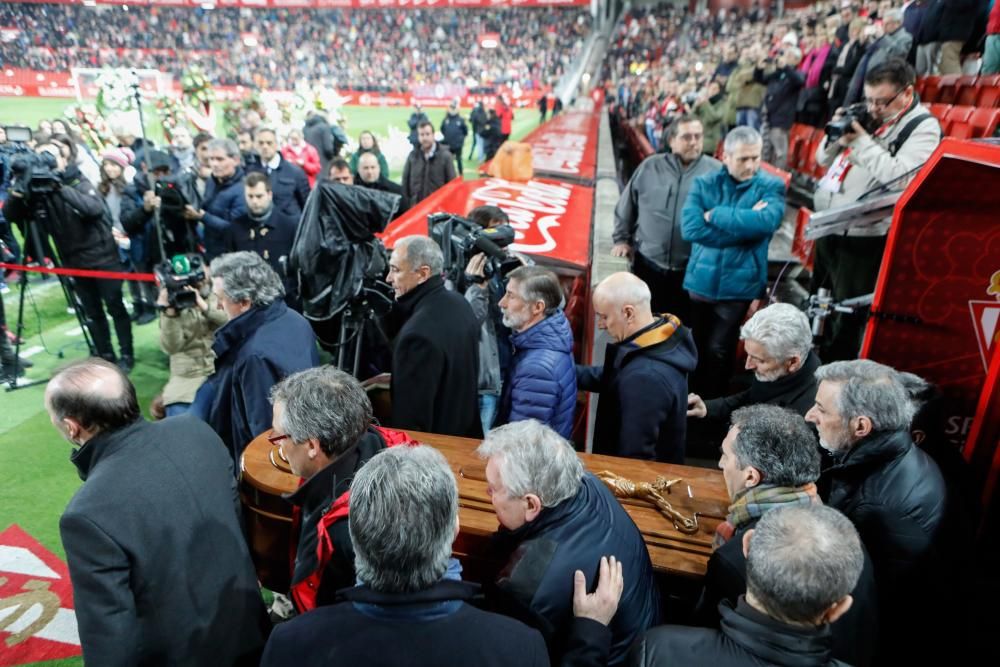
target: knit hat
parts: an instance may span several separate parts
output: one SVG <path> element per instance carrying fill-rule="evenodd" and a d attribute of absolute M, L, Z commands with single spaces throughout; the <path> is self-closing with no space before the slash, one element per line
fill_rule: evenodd
<path fill-rule="evenodd" d="M 106 151 L 101 155 L 102 161 L 109 161 L 117 164 L 123 169 L 127 168 L 134 160 L 134 152 L 125 146 L 124 148 L 113 148 Z"/>

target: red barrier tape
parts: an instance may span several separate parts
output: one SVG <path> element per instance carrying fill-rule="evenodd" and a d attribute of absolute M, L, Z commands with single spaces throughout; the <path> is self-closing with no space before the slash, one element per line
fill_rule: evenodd
<path fill-rule="evenodd" d="M 78 269 L 52 268 L 4 263 L 0 263 L 0 269 L 28 272 L 33 272 L 87 278 L 92 278 L 139 281 L 144 282 L 156 282 L 155 274 L 148 273 L 135 273 Z"/>

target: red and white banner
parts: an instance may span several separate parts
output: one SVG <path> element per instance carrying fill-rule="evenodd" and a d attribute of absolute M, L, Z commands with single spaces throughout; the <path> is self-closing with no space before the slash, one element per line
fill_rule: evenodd
<path fill-rule="evenodd" d="M 72 587 L 67 566 L 17 525 L 11 525 L 0 533 L 0 667 L 7 667 L 57 659 L 63 659 L 82 655 L 73 605 Z"/>
<path fill-rule="evenodd" d="M 581 112 L 573 111 L 560 114 L 537 128 L 520 141 L 530 144 L 532 149 L 533 166 L 536 173 L 556 177 L 577 179 L 586 183 L 593 183 L 596 175 L 598 130 L 600 117 L 598 112 Z"/>
<path fill-rule="evenodd" d="M 589 263 L 590 253 L 589 243 L 594 196 L 594 188 L 546 179 L 536 179 L 526 182 L 515 182 L 494 178 L 466 181 L 456 178 L 390 224 L 380 236 L 387 247 L 393 247 L 396 241 L 406 235 L 428 235 L 427 216 L 432 213 L 446 212 L 465 217 L 472 208 L 485 205 L 497 206 L 507 214 L 516 233 L 515 243 L 510 246 L 511 250 L 546 257 L 559 264 L 585 270 Z"/>
<path fill-rule="evenodd" d="M 412 9 L 437 8 L 548 7 L 572 6 L 585 7 L 591 5 L 591 0 L 94 0 L 98 4 L 144 6 L 150 5 L 202 7 L 212 5 L 219 7 L 262 8 L 342 8 L 365 9 Z M 83 0 L 10 0 L 23 3 L 83 4 Z"/>

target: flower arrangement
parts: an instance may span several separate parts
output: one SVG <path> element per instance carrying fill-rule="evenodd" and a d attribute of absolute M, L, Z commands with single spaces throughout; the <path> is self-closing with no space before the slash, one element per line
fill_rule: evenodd
<path fill-rule="evenodd" d="M 63 114 L 79 128 L 82 137 L 89 147 L 97 151 L 104 151 L 107 147 L 115 146 L 117 142 L 104 116 L 99 113 L 95 105 L 76 104 L 67 108 Z"/>
<path fill-rule="evenodd" d="M 124 70 L 118 69 L 106 69 L 97 76 L 95 84 L 98 89 L 96 104 L 96 109 L 98 113 L 105 116 L 115 112 L 132 111 L 136 109 L 136 102 L 128 73 Z"/>
<path fill-rule="evenodd" d="M 157 97 L 155 104 L 156 112 L 160 119 L 163 129 L 165 137 L 168 142 L 172 141 L 173 130 L 183 123 L 182 119 L 184 112 L 181 104 L 175 98 L 165 95 Z"/>
<path fill-rule="evenodd" d="M 210 111 L 211 104 L 216 100 L 214 89 L 206 76 L 199 67 L 194 66 L 183 73 L 180 80 L 182 92 L 182 98 L 185 104 L 207 115 Z"/>

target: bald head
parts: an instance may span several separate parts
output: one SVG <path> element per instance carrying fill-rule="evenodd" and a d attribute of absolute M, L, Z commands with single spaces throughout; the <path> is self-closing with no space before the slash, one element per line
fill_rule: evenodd
<path fill-rule="evenodd" d="M 648 286 L 632 273 L 620 272 L 607 277 L 595 289 L 593 295 L 593 304 L 599 328 L 607 331 L 610 336 L 618 342 L 626 339 L 636 332 L 652 323 L 654 319 L 650 307 L 651 295 Z"/>
<path fill-rule="evenodd" d="M 92 358 L 71 363 L 61 370 L 49 381 L 45 394 L 45 405 L 53 423 L 62 434 L 73 443 L 81 445 L 98 433 L 105 431 L 112 431 L 132 423 L 141 417 L 134 386 L 116 365 L 97 358 Z"/>

